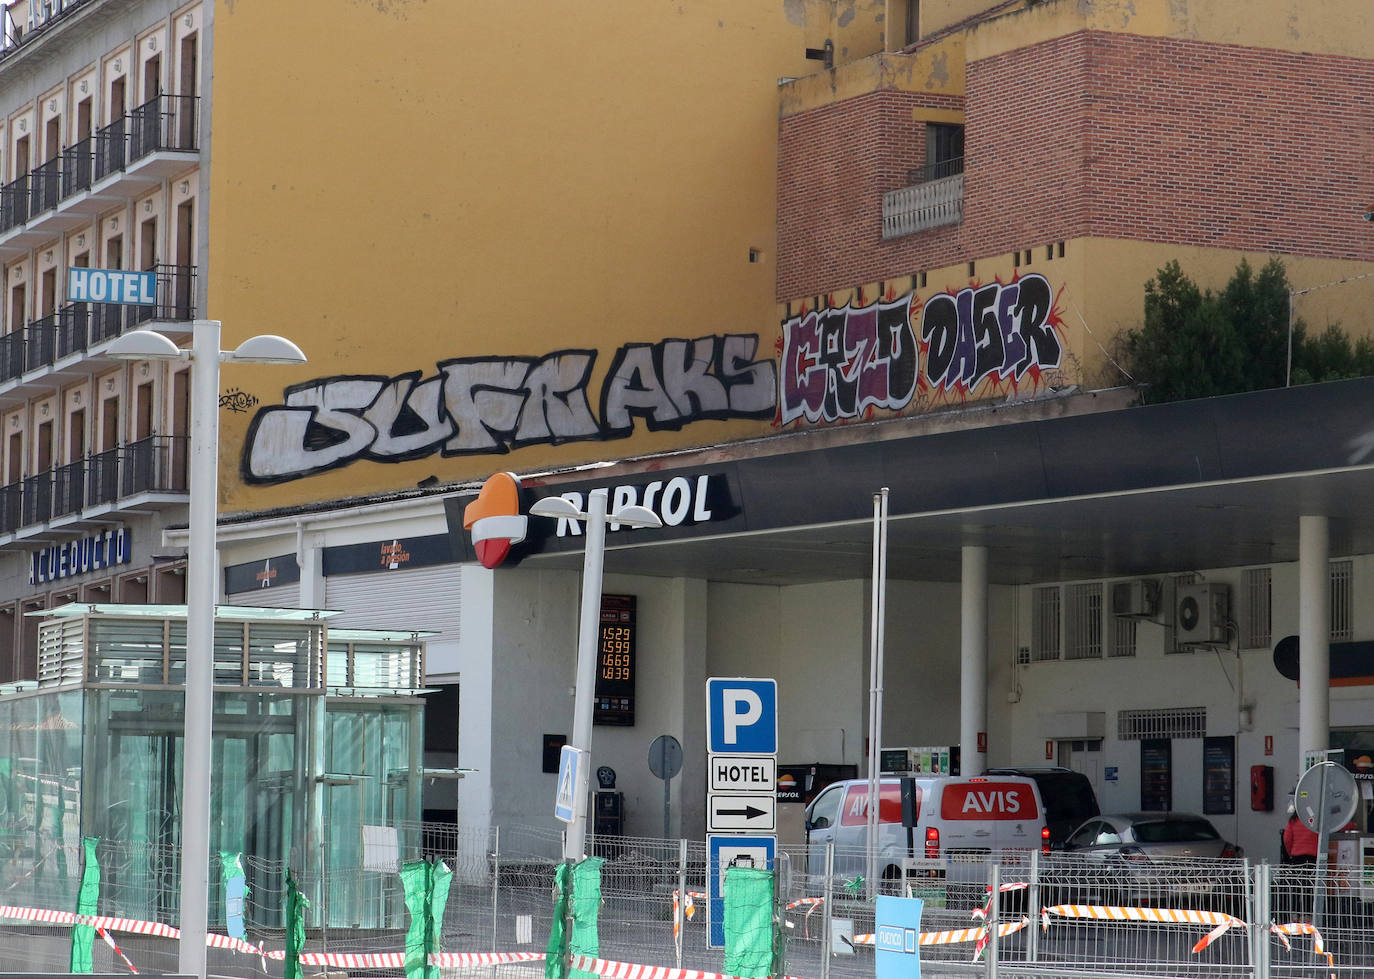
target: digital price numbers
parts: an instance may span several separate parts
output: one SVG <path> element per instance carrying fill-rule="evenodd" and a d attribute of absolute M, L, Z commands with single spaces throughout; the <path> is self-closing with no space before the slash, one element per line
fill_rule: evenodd
<path fill-rule="evenodd" d="M 594 720 L 596 724 L 607 725 L 634 726 L 635 613 L 636 597 L 625 595 L 602 595 L 598 646 Z"/>

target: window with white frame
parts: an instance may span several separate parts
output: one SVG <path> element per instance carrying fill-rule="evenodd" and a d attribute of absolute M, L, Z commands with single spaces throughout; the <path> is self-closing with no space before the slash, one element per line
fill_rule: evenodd
<path fill-rule="evenodd" d="M 1032 629 L 1031 660 L 1036 661 L 1057 660 L 1060 656 L 1060 588 L 1056 586 L 1045 586 L 1032 589 Z"/>
<path fill-rule="evenodd" d="M 1332 641 L 1349 641 L 1352 637 L 1353 563 L 1349 558 L 1329 562 L 1330 607 L 1329 612 L 1330 629 L 1328 638 Z"/>
<path fill-rule="evenodd" d="M 1242 573 L 1240 639 L 1241 647 L 1251 649 L 1266 648 L 1272 644 L 1272 571 L 1270 567 L 1245 569 Z"/>
<path fill-rule="evenodd" d="M 1099 582 L 1068 585 L 1066 589 L 1067 593 L 1064 627 L 1065 636 L 1064 653 L 1065 659 L 1080 659 L 1101 658 L 1103 654 L 1103 584 Z"/>

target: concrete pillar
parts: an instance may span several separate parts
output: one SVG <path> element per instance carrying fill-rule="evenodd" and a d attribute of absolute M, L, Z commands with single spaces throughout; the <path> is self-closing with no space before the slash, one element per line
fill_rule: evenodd
<path fill-rule="evenodd" d="M 1328 747 L 1330 702 L 1329 691 L 1329 546 L 1328 521 L 1325 516 L 1300 516 L 1299 567 L 1299 621 L 1300 679 L 1298 758 L 1300 774 L 1304 769 L 1302 762 L 1307 753 Z"/>
<path fill-rule="evenodd" d="M 960 708 L 961 774 L 967 776 L 981 775 L 986 769 L 986 754 L 978 752 L 980 734 L 986 739 L 987 723 L 988 575 L 987 562 L 986 546 L 968 545 L 962 548 L 961 601 L 961 683 Z"/>

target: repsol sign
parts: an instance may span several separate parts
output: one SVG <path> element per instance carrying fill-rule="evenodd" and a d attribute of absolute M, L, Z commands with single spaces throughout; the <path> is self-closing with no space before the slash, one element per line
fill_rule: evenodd
<path fill-rule="evenodd" d="M 608 516 L 623 507 L 637 505 L 647 508 L 662 520 L 662 528 L 627 528 L 607 519 L 608 545 L 690 538 L 707 534 L 735 533 L 748 529 L 736 463 L 688 469 L 638 473 L 611 480 L 583 481 L 543 485 L 525 483 L 521 489 L 519 511 L 524 514 L 540 498 L 562 497 L 584 512 L 591 492 L 600 489 L 606 490 Z M 524 540 L 512 546 L 506 565 L 540 553 L 581 550 L 586 527 L 579 520 L 530 517 Z M 466 494 L 444 500 L 450 538 L 460 561 L 476 561 L 468 534 L 462 529 L 464 508 L 476 497 Z"/>
<path fill-rule="evenodd" d="M 117 528 L 97 535 L 50 546 L 31 553 L 29 585 L 39 585 L 124 564 L 130 562 L 130 534 L 127 528 Z"/>

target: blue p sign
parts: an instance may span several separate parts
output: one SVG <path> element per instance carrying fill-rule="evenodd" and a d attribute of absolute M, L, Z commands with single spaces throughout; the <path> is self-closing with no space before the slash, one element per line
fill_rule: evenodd
<path fill-rule="evenodd" d="M 777 753 L 777 687 L 774 679 L 712 678 L 707 680 L 708 753 L 773 754 Z"/>

